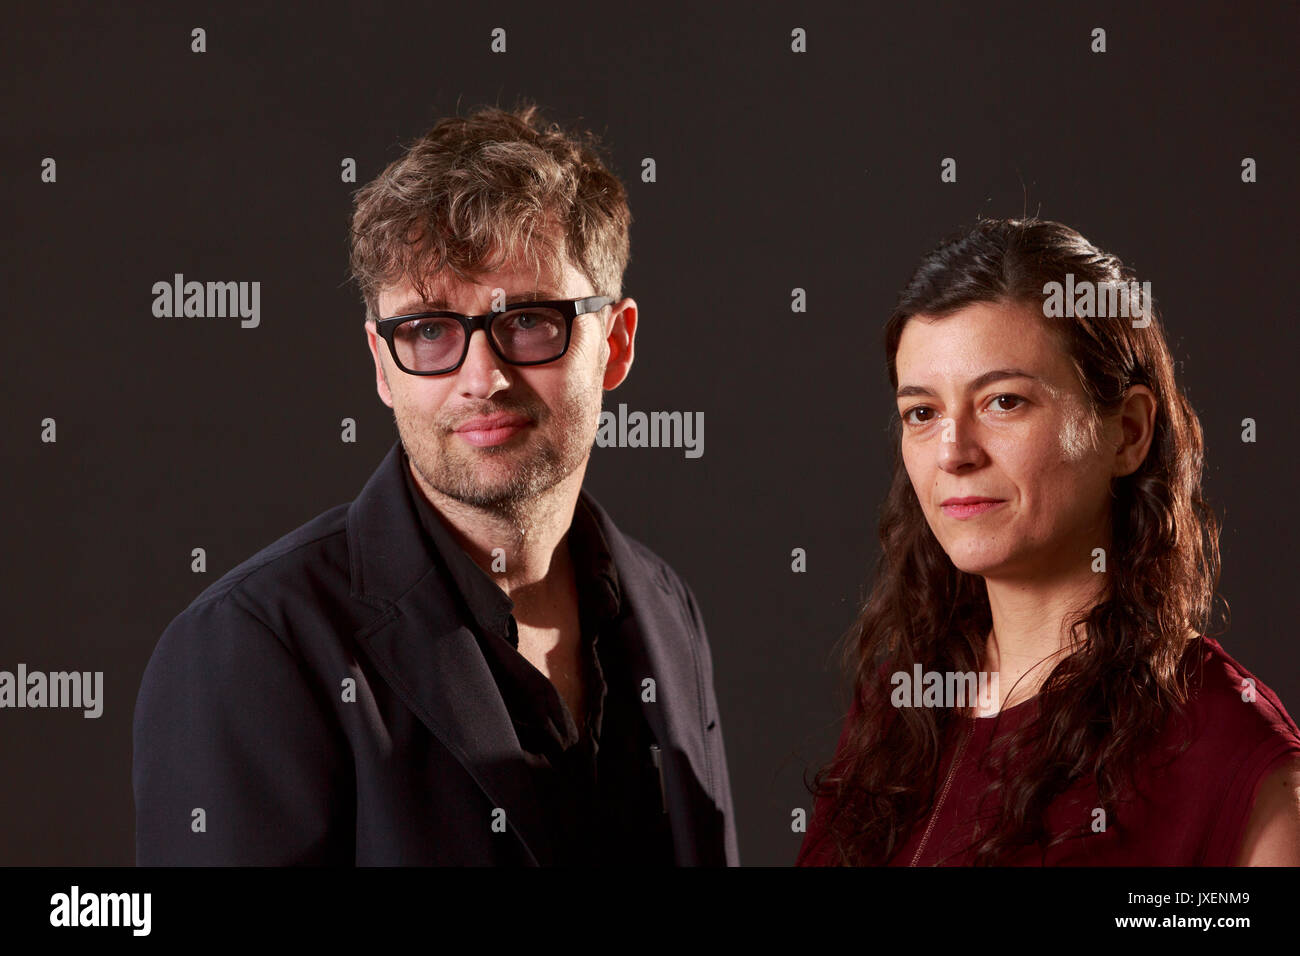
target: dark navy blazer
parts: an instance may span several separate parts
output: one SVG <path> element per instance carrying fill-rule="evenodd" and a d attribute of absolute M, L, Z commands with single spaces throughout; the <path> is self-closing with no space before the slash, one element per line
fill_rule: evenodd
<path fill-rule="evenodd" d="M 137 862 L 142 865 L 534 865 L 550 856 L 529 772 L 503 700 L 453 590 L 425 539 L 403 481 L 399 440 L 353 502 L 331 509 L 262 550 L 204 590 L 164 631 L 143 677 L 133 719 Z M 611 628 L 627 643 L 635 671 L 654 681 L 654 700 L 640 703 L 663 754 L 665 795 L 678 865 L 737 865 L 738 857 L 732 800 L 705 628 L 691 589 L 654 552 L 618 531 L 602 508 L 583 490 L 609 545 L 623 590 L 623 608 Z"/>

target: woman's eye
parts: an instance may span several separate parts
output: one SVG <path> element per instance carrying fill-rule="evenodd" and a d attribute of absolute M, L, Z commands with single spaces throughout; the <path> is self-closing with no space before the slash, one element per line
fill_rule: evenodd
<path fill-rule="evenodd" d="M 1009 393 L 1005 393 L 993 397 L 989 403 L 998 407 L 994 410 L 1008 413 L 1020 407 L 1026 401 L 1022 397 Z M 927 424 L 934 420 L 933 418 L 918 419 L 913 417 L 919 413 L 933 413 L 934 410 L 926 406 L 916 406 L 902 413 L 904 423 L 919 425 Z M 1008 407 L 1002 403 L 1008 401 L 1016 403 Z"/>

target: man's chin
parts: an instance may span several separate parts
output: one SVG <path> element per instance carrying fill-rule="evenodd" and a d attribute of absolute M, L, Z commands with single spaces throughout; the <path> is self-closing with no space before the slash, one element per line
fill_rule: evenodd
<path fill-rule="evenodd" d="M 513 489 L 485 488 L 467 489 L 463 487 L 443 492 L 452 499 L 466 506 L 487 511 L 499 511 L 515 507 L 528 497 Z"/>
<path fill-rule="evenodd" d="M 556 483 L 543 480 L 533 469 L 525 468 L 522 460 L 508 461 L 505 456 L 498 456 L 492 461 L 459 462 L 451 471 L 444 470 L 436 475 L 435 488 L 443 494 L 466 505 L 493 510 L 515 506 L 533 499 Z M 533 480 L 524 480 L 524 474 L 532 474 Z"/>

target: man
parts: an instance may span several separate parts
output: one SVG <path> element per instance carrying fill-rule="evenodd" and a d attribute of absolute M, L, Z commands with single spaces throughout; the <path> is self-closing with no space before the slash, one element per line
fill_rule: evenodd
<path fill-rule="evenodd" d="M 730 788 L 705 630 L 693 593 L 660 558 L 618 530 L 582 485 L 605 390 L 619 386 L 631 367 L 638 307 L 621 293 L 630 222 L 624 187 L 600 162 L 593 144 L 544 125 L 530 106 L 514 113 L 489 108 L 438 124 L 355 197 L 352 264 L 367 307 L 366 332 L 380 397 L 393 411 L 400 438 L 354 502 L 329 510 L 240 565 L 204 591 L 164 632 L 144 677 L 135 713 L 136 858 L 140 864 L 736 864 L 738 859 Z"/>

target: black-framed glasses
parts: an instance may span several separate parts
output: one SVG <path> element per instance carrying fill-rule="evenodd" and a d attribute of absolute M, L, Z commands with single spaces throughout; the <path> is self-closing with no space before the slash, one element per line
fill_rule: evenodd
<path fill-rule="evenodd" d="M 413 375 L 436 375 L 450 373 L 459 368 L 467 355 L 472 332 L 482 328 L 494 353 L 507 363 L 519 366 L 540 365 L 559 360 L 568 350 L 573 322 L 578 316 L 599 310 L 615 300 L 604 296 L 593 296 L 574 300 L 553 300 L 516 303 L 504 310 L 473 316 L 447 311 L 416 313 L 380 319 L 376 322 L 377 332 L 388 344 L 391 355 L 400 369 Z"/>

